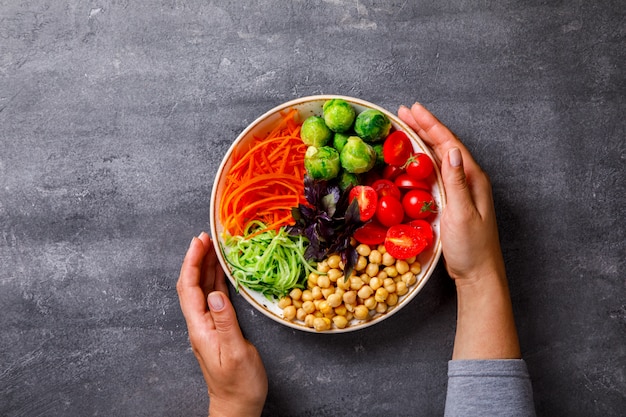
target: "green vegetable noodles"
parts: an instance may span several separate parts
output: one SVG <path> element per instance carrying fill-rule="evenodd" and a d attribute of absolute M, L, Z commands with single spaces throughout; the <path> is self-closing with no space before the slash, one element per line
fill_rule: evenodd
<path fill-rule="evenodd" d="M 270 230 L 248 238 L 257 228 L 265 228 L 264 224 L 258 221 L 254 221 L 249 223 L 244 232 L 245 236 L 228 237 L 225 242 L 226 247 L 225 256 L 227 261 L 231 267 L 231 272 L 238 285 L 242 285 L 252 290 L 260 292 L 268 298 L 280 298 L 288 293 L 292 288 L 304 288 L 304 282 L 309 272 L 317 272 L 309 262 L 303 257 L 308 241 L 305 236 L 297 236 L 289 235 L 282 227 L 278 232 Z"/>

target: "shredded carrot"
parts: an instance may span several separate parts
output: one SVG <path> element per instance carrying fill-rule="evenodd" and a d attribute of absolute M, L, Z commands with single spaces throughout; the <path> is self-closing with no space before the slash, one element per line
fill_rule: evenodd
<path fill-rule="evenodd" d="M 251 237 L 269 230 L 277 230 L 286 225 L 294 223 L 290 208 L 306 202 L 304 195 L 303 174 L 304 155 L 307 147 L 300 138 L 300 126 L 297 121 L 297 110 L 293 109 L 283 113 L 278 125 L 264 138 L 255 137 L 253 142 L 244 150 L 233 153 L 233 163 L 227 175 L 220 210 L 220 218 L 226 232 L 232 236 L 242 236 L 249 221 L 258 220 L 266 225 L 266 229 L 256 231 Z"/>

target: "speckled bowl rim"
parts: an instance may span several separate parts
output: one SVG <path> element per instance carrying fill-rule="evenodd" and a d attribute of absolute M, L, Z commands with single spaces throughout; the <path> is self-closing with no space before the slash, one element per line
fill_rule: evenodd
<path fill-rule="evenodd" d="M 358 113 L 366 108 L 376 109 L 387 115 L 395 129 L 403 131 L 411 138 L 415 151 L 426 153 L 435 161 L 432 151 L 412 129 L 394 114 L 379 106 L 361 99 L 339 95 L 315 95 L 295 99 L 279 105 L 261 115 L 243 130 L 228 149 L 217 171 L 212 189 L 210 207 L 210 230 L 218 259 L 228 279 L 242 297 L 259 312 L 280 324 L 302 331 L 328 334 L 345 333 L 363 329 L 383 321 L 396 313 L 414 299 L 426 284 L 436 267 L 442 251 L 439 229 L 441 212 L 447 203 L 440 171 L 435 163 L 435 172 L 436 180 L 433 186 L 433 196 L 439 208 L 439 213 L 433 221 L 435 236 L 434 244 L 424 253 L 419 256 L 422 269 L 417 278 L 418 282 L 410 288 L 408 293 L 400 297 L 398 304 L 382 314 L 377 314 L 364 321 L 353 319 L 347 328 L 341 329 L 335 328 L 325 331 L 319 332 L 297 320 L 289 321 L 282 317 L 282 311 L 277 305 L 277 300 L 272 301 L 259 293 L 237 284 L 231 273 L 223 251 L 222 229 L 217 208 L 221 200 L 221 191 L 228 171 L 231 165 L 230 159 L 237 147 L 251 139 L 254 135 L 267 134 L 280 118 L 280 113 L 294 107 L 298 109 L 301 121 L 312 114 L 321 115 L 321 107 L 324 102 L 333 98 L 341 98 L 352 104 Z"/>

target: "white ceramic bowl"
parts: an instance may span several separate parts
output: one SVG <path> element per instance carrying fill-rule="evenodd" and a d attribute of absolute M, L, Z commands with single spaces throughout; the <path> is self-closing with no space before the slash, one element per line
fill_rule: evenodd
<path fill-rule="evenodd" d="M 256 137 L 266 136 L 281 118 L 280 112 L 293 108 L 298 110 L 301 122 L 311 115 L 321 115 L 323 103 L 332 98 L 341 98 L 351 103 L 358 113 L 369 108 L 380 110 L 390 118 L 393 128 L 403 131 L 411 138 L 415 151 L 426 153 L 432 157 L 432 153 L 415 132 L 411 129 L 394 114 L 376 105 L 360 99 L 335 95 L 321 95 L 300 98 L 282 104 L 270 110 L 256 119 L 237 137 L 222 160 L 215 178 L 211 195 L 210 214 L 211 234 L 220 262 L 232 284 L 237 287 L 223 253 L 223 229 L 218 215 L 227 174 L 232 164 L 231 158 L 237 148 L 245 145 Z M 410 302 L 422 289 L 433 272 L 441 254 L 441 246 L 439 230 L 439 214 L 432 223 L 435 234 L 435 243 L 418 257 L 422 267 L 416 284 L 410 287 L 408 293 L 400 297 L 398 304 L 382 314 L 377 314 L 365 321 L 353 319 L 349 326 L 343 329 L 334 328 L 321 333 L 339 333 L 352 331 L 364 328 L 380 322 L 394 314 Z M 239 293 L 258 311 L 280 324 L 303 331 L 316 332 L 298 320 L 290 321 L 283 318 L 282 310 L 277 304 L 278 300 L 270 301 L 262 294 L 239 285 Z M 439 169 L 435 167 L 436 179 L 431 192 L 440 210 L 445 206 L 445 194 Z"/>

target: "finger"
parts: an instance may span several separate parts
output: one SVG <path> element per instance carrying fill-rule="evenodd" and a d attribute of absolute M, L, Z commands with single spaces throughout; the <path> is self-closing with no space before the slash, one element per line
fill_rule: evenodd
<path fill-rule="evenodd" d="M 202 265 L 201 276 L 201 280 L 200 285 L 203 289 L 205 298 L 210 292 L 214 290 L 214 279 L 215 279 L 212 265 L 211 264 L 211 259 L 213 250 L 213 246 L 211 240 L 209 236 L 206 232 L 202 232 L 198 237 L 202 242 L 205 248 L 205 254 Z"/>
<path fill-rule="evenodd" d="M 450 210 L 457 213 L 468 213 L 476 209 L 472 196 L 471 190 L 468 184 L 463 162 L 463 156 L 459 148 L 453 147 L 447 154 L 442 164 L 442 177 L 446 191 L 447 205 L 446 209 Z"/>
<path fill-rule="evenodd" d="M 182 311 L 189 327 L 195 326 L 204 321 L 204 317 L 208 310 L 205 296 L 200 285 L 200 278 L 203 260 L 205 255 L 205 246 L 199 238 L 194 237 L 191 242 L 188 250 L 183 262 L 177 284 L 177 290 Z"/>
<path fill-rule="evenodd" d="M 219 291 L 213 291 L 208 296 L 208 302 L 212 317 L 219 340 L 222 351 L 235 351 L 246 345 L 238 323 L 235 311 L 227 295 Z"/>

